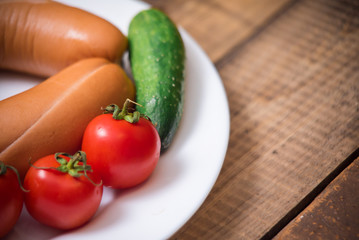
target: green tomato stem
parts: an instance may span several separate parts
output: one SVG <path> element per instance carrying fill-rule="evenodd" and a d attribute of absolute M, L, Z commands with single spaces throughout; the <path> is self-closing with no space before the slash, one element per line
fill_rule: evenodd
<path fill-rule="evenodd" d="M 132 103 L 138 105 L 142 107 L 143 106 L 127 98 L 124 104 L 122 109 L 121 109 L 115 104 L 108 105 L 104 110 L 105 115 L 106 114 L 110 114 L 112 113 L 113 118 L 116 120 L 124 120 L 130 123 L 137 123 L 142 115 L 137 111 L 131 112 L 128 111 L 129 107 L 129 104 Z"/>
<path fill-rule="evenodd" d="M 14 167 L 9 165 L 5 165 L 5 163 L 1 161 L 0 162 L 0 176 L 6 174 L 8 168 L 9 169 L 10 169 L 16 174 L 18 182 L 20 187 L 23 192 L 29 192 L 29 190 L 26 190 L 22 185 L 21 179 L 17 169 Z"/>
<path fill-rule="evenodd" d="M 86 164 L 87 160 L 86 155 L 84 151 L 78 151 L 73 155 L 67 154 L 69 153 L 60 152 L 55 154 L 55 160 L 61 165 L 56 168 L 52 167 L 39 167 L 35 166 L 30 163 L 32 167 L 43 170 L 50 169 L 56 170 L 70 175 L 73 177 L 78 177 L 85 176 L 92 184 L 96 186 L 100 186 L 102 183 L 102 179 L 99 184 L 96 184 L 87 174 L 88 171 L 92 171 L 91 166 Z M 61 156 L 69 157 L 68 161 Z"/>

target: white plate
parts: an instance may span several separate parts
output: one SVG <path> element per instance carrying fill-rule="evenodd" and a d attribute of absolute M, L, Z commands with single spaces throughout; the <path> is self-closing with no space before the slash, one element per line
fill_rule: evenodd
<path fill-rule="evenodd" d="M 7 237 L 7 239 L 87 239 L 167 239 L 177 231 L 197 210 L 206 198 L 217 178 L 223 163 L 227 148 L 229 136 L 229 112 L 227 98 L 220 78 L 212 63 L 200 47 L 184 30 L 180 29 L 185 45 L 187 57 L 186 64 L 185 97 L 184 111 L 181 125 L 169 150 L 161 156 L 159 163 L 150 179 L 139 187 L 124 191 L 117 191 L 105 187 L 102 203 L 94 218 L 86 225 L 74 231 L 62 232 L 43 225 L 32 219 L 24 209 L 17 224 Z M 100 1 L 94 0 L 82 1 L 62 0 L 62 2 L 85 9 L 106 19 L 115 25 L 127 35 L 128 25 L 133 16 L 141 10 L 148 8 L 148 4 L 138 1 L 122 0 Z M 0 75 L 0 100 L 29 88 L 39 83 L 41 79 L 3 71 Z"/>

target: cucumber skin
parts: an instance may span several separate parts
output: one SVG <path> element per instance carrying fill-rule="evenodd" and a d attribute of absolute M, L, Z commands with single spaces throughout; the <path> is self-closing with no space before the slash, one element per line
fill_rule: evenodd
<path fill-rule="evenodd" d="M 161 152 L 165 151 L 170 145 L 181 120 L 183 110 L 184 80 L 185 48 L 181 37 L 175 24 L 162 12 L 156 9 L 148 9 L 137 14 L 132 20 L 130 24 L 128 37 L 129 41 L 129 53 L 132 72 L 136 88 L 136 102 L 144 107 L 136 107 L 138 111 L 150 117 L 158 132 L 161 139 Z"/>

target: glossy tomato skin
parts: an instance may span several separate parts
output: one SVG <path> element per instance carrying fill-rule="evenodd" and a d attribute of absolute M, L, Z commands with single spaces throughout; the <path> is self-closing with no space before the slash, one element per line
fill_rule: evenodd
<path fill-rule="evenodd" d="M 130 123 L 124 120 L 117 120 L 113 119 L 111 114 L 104 114 L 96 117 L 90 122 L 86 129 L 83 137 L 82 150 L 86 152 L 89 165 L 100 175 L 103 181 L 104 185 L 114 188 L 127 188 L 135 186 L 145 181 L 151 174 L 154 170 L 159 159 L 160 153 L 161 142 L 157 131 L 153 125 L 149 120 L 142 118 L 136 123 Z"/>
<path fill-rule="evenodd" d="M 66 230 L 78 227 L 88 222 L 96 212 L 101 202 L 103 190 L 103 184 L 96 186 L 89 181 L 85 176 L 78 177 L 74 177 L 68 174 L 52 169 L 37 169 L 31 166 L 24 179 L 24 186 L 29 192 L 25 193 L 25 205 L 30 215 L 38 221 L 42 223 L 58 229 Z M 59 163 L 55 159 L 53 154 L 37 160 L 34 165 L 38 167 L 58 167 Z M 94 173 L 88 172 L 88 176 L 96 183 L 101 183 L 100 177 Z"/>
<path fill-rule="evenodd" d="M 4 175 L 0 175 L 0 238 L 4 237 L 13 227 L 17 221 L 21 213 L 23 206 L 23 193 L 21 189 L 16 175 L 14 171 L 8 168 Z"/>

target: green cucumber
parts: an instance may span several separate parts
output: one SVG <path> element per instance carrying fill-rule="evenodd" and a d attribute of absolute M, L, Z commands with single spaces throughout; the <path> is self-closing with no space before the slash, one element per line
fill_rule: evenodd
<path fill-rule="evenodd" d="M 183 110 L 184 78 L 185 50 L 182 38 L 175 24 L 171 21 L 167 15 L 159 10 L 151 8 L 140 12 L 131 20 L 128 33 L 130 62 L 134 81 L 136 88 L 136 102 L 144 107 L 136 107 L 138 111 L 146 115 L 151 119 L 157 130 L 161 139 L 161 152 L 167 149 L 170 145 L 179 125 L 182 115 Z"/>

